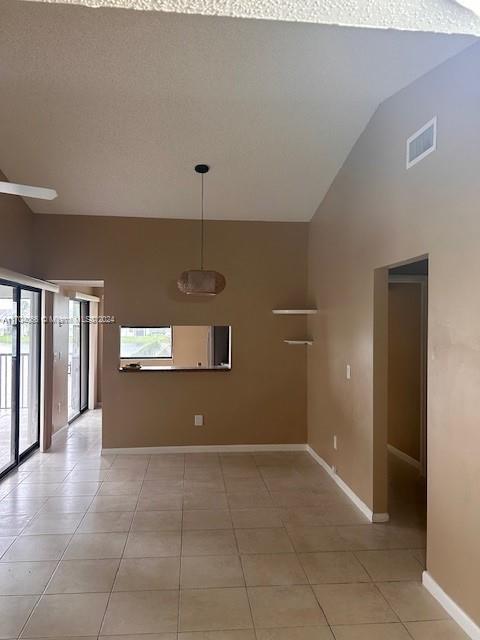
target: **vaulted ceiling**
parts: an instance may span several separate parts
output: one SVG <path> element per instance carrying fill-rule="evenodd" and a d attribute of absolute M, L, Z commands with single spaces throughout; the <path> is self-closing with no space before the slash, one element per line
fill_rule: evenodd
<path fill-rule="evenodd" d="M 386 98 L 473 42 L 472 37 L 168 13 L 103 9 L 3 0 L 1 7 L 0 62 L 0 168 L 11 181 L 53 187 L 60 193 L 55 201 L 28 200 L 36 213 L 54 213 L 187 218 L 198 217 L 199 183 L 192 166 L 204 161 L 213 167 L 207 178 L 207 213 L 210 218 L 248 220 L 308 220 L 312 216 L 359 135 L 378 106 Z"/>

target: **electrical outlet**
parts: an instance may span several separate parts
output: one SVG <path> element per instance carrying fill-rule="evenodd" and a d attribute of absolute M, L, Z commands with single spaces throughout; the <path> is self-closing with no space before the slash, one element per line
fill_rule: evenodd
<path fill-rule="evenodd" d="M 204 419 L 203 415 L 199 414 L 194 416 L 194 426 L 203 426 L 204 424 Z"/>
<path fill-rule="evenodd" d="M 334 450 L 337 450 L 337 437 L 335 434 L 333 437 L 333 446 Z"/>
<path fill-rule="evenodd" d="M 351 366 L 352 365 L 348 364 L 346 366 L 346 379 L 349 380 L 351 379 Z"/>

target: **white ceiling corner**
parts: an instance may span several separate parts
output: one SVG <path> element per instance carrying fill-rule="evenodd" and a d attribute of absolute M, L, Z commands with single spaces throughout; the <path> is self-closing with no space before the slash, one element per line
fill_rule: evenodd
<path fill-rule="evenodd" d="M 466 7 L 475 3 L 470 0 L 404 0 L 303 0 L 35 0 L 33 1 L 81 5 L 94 8 L 116 8 L 228 17 L 261 19 L 334 25 L 456 34 L 480 35 L 480 17 Z"/>
<path fill-rule="evenodd" d="M 326 25 L 138 11 L 91 10 L 84 7 L 2 0 L 0 50 L 2 90 L 0 105 L 0 168 L 10 181 L 56 188 L 59 195 L 54 201 L 27 200 L 33 212 L 173 218 L 196 218 L 199 214 L 199 183 L 192 167 L 200 161 L 212 166 L 206 182 L 207 217 L 215 219 L 309 221 L 368 121 L 380 102 L 472 43 L 473 37 L 379 29 L 359 29 Z M 293 0 L 284 7 L 321 10 L 339 5 L 359 8 L 358 16 L 374 15 L 381 2 L 301 2 Z M 389 2 L 389 6 L 416 7 L 457 5 L 444 0 Z M 207 3 L 212 13 L 223 7 L 235 12 L 252 4 L 239 0 L 227 3 Z M 272 0 L 254 5 L 277 10 L 280 4 Z M 202 5 L 184 1 L 180 3 L 186 11 Z"/>

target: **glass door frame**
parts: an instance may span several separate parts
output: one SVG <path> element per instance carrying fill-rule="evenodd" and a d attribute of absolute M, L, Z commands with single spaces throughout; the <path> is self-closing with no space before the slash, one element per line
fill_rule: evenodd
<path fill-rule="evenodd" d="M 70 302 L 74 302 L 79 303 L 79 347 L 78 351 L 79 355 L 78 395 L 79 401 L 79 410 L 68 419 L 68 425 L 73 422 L 88 409 L 89 383 L 90 383 L 89 376 L 90 356 L 89 352 L 90 342 L 90 335 L 89 326 L 85 319 L 89 313 L 90 306 L 89 302 L 81 299 L 73 297 L 69 299 L 69 310 L 70 308 Z M 69 322 L 73 321 L 69 312 Z M 69 383 L 73 385 L 73 377 Z M 70 352 L 70 343 L 68 347 L 68 352 Z M 70 398 L 68 402 L 70 409 Z"/>
<path fill-rule="evenodd" d="M 12 381 L 14 388 L 12 396 L 13 400 L 12 405 L 12 412 L 14 412 L 13 423 L 14 454 L 12 463 L 2 471 L 0 473 L 0 479 L 20 464 L 34 452 L 40 446 L 41 402 L 41 378 L 42 356 L 42 333 L 40 323 L 42 318 L 38 318 L 37 328 L 38 334 L 37 347 L 38 351 L 37 355 L 38 401 L 37 437 L 35 442 L 22 452 L 20 452 L 20 420 L 21 364 L 20 366 L 21 358 L 21 294 L 22 290 L 31 291 L 39 294 L 39 308 L 42 309 L 42 290 L 37 288 L 4 279 L 0 279 L 0 285 L 8 286 L 13 288 L 15 297 L 16 319 L 14 324 L 15 332 L 14 370 L 12 372 Z"/>

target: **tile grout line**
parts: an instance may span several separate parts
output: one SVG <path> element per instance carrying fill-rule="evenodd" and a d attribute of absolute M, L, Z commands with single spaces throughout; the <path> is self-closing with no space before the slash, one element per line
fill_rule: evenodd
<path fill-rule="evenodd" d="M 183 549 L 183 531 L 184 509 L 185 483 L 186 461 L 186 457 L 183 453 L 183 464 L 182 487 L 182 504 L 181 515 L 180 538 L 180 549 L 179 566 L 178 589 L 177 619 L 177 639 L 180 632 L 180 618 L 181 596 L 182 563 Z"/>
<path fill-rule="evenodd" d="M 56 566 L 45 587 L 43 591 L 39 596 L 35 604 L 30 612 L 17 637 L 17 638 L 21 638 L 24 631 L 38 606 L 43 596 L 45 596 L 49 585 L 61 562 L 67 550 L 69 545 L 85 516 L 87 512 L 85 512 L 84 516 L 80 519 L 75 530 L 71 533 L 70 538 L 60 558 L 57 562 Z M 70 474 L 69 472 L 64 480 L 61 484 L 63 484 Z M 73 467 L 72 471 L 78 463 L 78 461 Z M 47 500 L 43 503 L 46 504 Z M 96 490 L 98 491 L 100 487 Z"/>
<path fill-rule="evenodd" d="M 130 534 L 134 523 L 135 515 L 138 511 L 138 504 L 140 497 L 141 491 L 144 485 L 147 472 L 151 460 L 151 456 L 149 456 L 148 462 L 145 468 L 144 475 L 141 484 L 140 491 L 137 496 L 137 499 L 133 513 L 123 547 L 121 556 L 118 560 L 118 563 L 112 583 L 110 591 L 108 595 L 105 609 L 98 628 L 97 639 L 101 636 L 107 613 L 112 596 L 114 592 L 115 584 L 124 556 L 125 550 L 127 546 Z M 118 457 L 116 455 L 110 468 L 111 470 Z M 99 491 L 103 485 L 103 481 L 99 488 Z"/>

